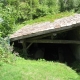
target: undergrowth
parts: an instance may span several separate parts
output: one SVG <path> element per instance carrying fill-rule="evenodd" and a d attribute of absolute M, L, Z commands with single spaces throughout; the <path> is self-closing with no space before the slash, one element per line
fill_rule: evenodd
<path fill-rule="evenodd" d="M 13 60 L 13 56 L 11 51 L 12 49 L 10 45 L 10 42 L 8 37 L 4 38 L 0 37 L 0 62 L 2 62 L 11 63 Z"/>

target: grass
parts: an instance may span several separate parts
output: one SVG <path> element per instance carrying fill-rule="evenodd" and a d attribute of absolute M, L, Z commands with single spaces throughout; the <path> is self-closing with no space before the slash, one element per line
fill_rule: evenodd
<path fill-rule="evenodd" d="M 31 60 L 33 61 L 29 60 L 25 60 L 22 58 L 17 58 L 17 60 L 12 64 L 10 64 L 2 62 L 0 64 L 0 80 L 80 80 L 80 76 L 79 78 L 80 73 L 77 74 L 76 71 L 75 71 L 66 65 L 58 62 L 50 62 L 43 60 L 37 60 L 39 61 Z M 23 22 L 25 23 L 15 25 L 18 27 L 13 31 L 15 31 L 28 24 L 38 23 L 43 22 L 49 21 L 53 22 L 56 18 L 57 19 L 68 16 L 75 14 L 72 12 L 64 12 L 62 13 L 61 13 L 53 15 L 48 15 L 44 17 L 40 17 L 40 18 L 33 20 Z"/>
<path fill-rule="evenodd" d="M 17 59 L 13 64 L 3 63 L 4 62 L 0 63 L 0 80 L 78 80 L 79 75 L 73 70 L 69 67 L 64 64 L 56 62 L 50 62 L 43 60 L 37 60 L 39 61 L 31 60 L 33 61 L 29 60 L 25 60 L 22 58 L 17 58 Z"/>
<path fill-rule="evenodd" d="M 36 23 L 45 22 L 49 21 L 52 22 L 55 20 L 60 18 L 69 16 L 74 14 L 74 12 L 72 10 L 71 12 L 65 11 L 67 12 L 62 12 L 57 14 L 44 16 L 45 17 L 40 17 L 36 19 L 23 22 L 23 23 L 15 25 L 14 32 L 21 28 L 22 27 L 28 24 L 32 24 Z"/>

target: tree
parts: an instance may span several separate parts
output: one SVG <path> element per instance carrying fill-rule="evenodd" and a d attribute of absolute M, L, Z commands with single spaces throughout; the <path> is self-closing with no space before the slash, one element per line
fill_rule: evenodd
<path fill-rule="evenodd" d="M 13 11 L 14 8 L 11 6 L 9 6 L 9 5 L 4 8 L 2 8 L 3 5 L 2 5 L 0 11 L 0 17 L 2 20 L 2 22 L 0 24 L 0 32 L 1 32 L 3 37 L 12 32 L 13 27 L 15 24 L 15 19 L 16 19 L 14 14 L 15 14 Z"/>

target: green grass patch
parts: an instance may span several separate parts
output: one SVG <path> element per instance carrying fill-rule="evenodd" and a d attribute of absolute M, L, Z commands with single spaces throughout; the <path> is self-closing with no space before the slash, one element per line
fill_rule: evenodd
<path fill-rule="evenodd" d="M 0 80 L 78 80 L 78 76 L 79 77 L 77 73 L 69 67 L 64 64 L 56 62 L 50 62 L 43 60 L 45 61 L 39 60 L 38 61 L 32 60 L 33 61 L 29 60 L 25 60 L 22 58 L 17 58 L 17 59 L 13 64 L 1 63 L 0 64 Z"/>
<path fill-rule="evenodd" d="M 74 15 L 74 12 L 70 12 L 66 11 L 67 12 L 62 12 L 57 14 L 49 15 L 42 17 L 37 18 L 37 19 L 26 21 L 21 24 L 19 24 L 15 25 L 14 32 L 21 28 L 22 27 L 28 24 L 32 24 L 37 23 L 49 21 L 52 22 L 57 19 L 64 17 L 71 16 L 69 15 Z"/>

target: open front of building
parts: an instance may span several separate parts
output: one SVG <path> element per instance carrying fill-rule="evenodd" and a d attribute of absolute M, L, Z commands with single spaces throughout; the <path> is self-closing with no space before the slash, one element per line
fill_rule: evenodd
<path fill-rule="evenodd" d="M 15 49 L 18 53 L 19 51 L 20 56 L 21 56 L 27 59 L 27 58 L 32 59 L 44 59 L 50 61 L 54 61 L 67 62 L 68 64 L 74 62 L 76 60 L 80 60 L 80 32 L 79 33 L 80 27 L 80 15 L 78 14 L 79 15 L 68 17 L 70 18 L 66 18 L 60 19 L 58 20 L 53 23 L 49 23 L 49 22 L 45 24 L 42 23 L 41 25 L 39 24 L 27 27 L 27 29 L 26 27 L 16 33 L 11 37 L 11 42 L 14 42 L 14 51 Z M 27 34 L 24 34 L 25 32 Z M 26 30 L 24 29 L 26 28 Z M 23 34 L 21 34 L 22 32 Z"/>

